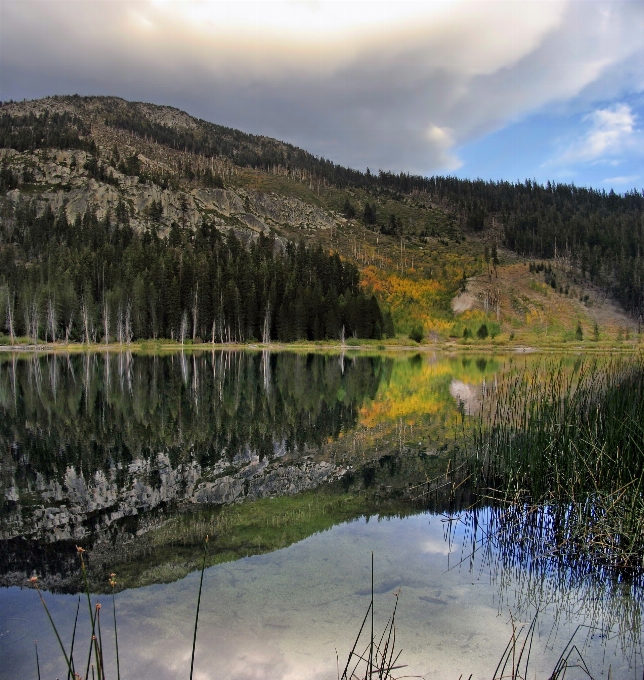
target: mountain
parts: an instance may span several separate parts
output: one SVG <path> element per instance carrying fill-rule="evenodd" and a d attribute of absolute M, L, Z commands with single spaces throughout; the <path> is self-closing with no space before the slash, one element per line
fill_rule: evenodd
<path fill-rule="evenodd" d="M 0 110 L 0 245 L 4 332 L 9 333 L 9 311 L 17 333 L 40 338 L 64 335 L 71 319 L 71 337 L 105 337 L 124 332 L 126 313 L 139 314 L 129 329 L 136 336 L 260 339 L 268 315 L 271 339 L 338 337 L 341 331 L 377 337 L 397 332 L 437 340 L 478 334 L 483 324 L 494 337 L 512 339 L 556 332 L 558 339 L 575 338 L 576 325 L 624 334 L 634 327 L 644 305 L 642 251 L 644 223 L 644 197 L 637 190 L 621 195 L 559 184 L 500 183 L 351 170 L 286 143 L 198 120 L 177 109 L 115 98 L 69 96 L 3 104 Z M 332 267 L 316 251 L 339 254 L 341 261 L 360 270 L 334 279 L 323 272 Z M 324 310 L 295 324 L 286 321 L 312 306 Z M 250 269 L 243 251 L 265 252 Z M 625 314 L 608 305 L 607 293 L 621 304 Z M 281 308 L 290 275 L 289 306 Z M 303 268 L 309 267 L 308 285 L 300 285 Z M 526 276 L 515 274 L 519 261 L 525 261 Z M 128 275 L 116 276 L 114 257 Z M 557 296 L 556 305 L 545 303 L 544 293 Z M 279 276 L 271 269 L 290 259 Z"/>

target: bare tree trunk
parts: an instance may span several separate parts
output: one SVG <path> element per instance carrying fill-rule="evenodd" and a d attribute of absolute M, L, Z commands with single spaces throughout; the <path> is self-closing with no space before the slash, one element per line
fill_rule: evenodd
<path fill-rule="evenodd" d="M 117 315 L 117 337 L 119 344 L 123 344 L 124 337 L 123 326 L 123 320 L 122 303 L 119 304 Z"/>
<path fill-rule="evenodd" d="M 187 331 L 188 325 L 187 312 L 184 310 L 181 323 L 180 334 L 181 344 L 183 347 Z"/>
<path fill-rule="evenodd" d="M 104 336 L 105 344 L 108 345 L 109 343 L 109 307 L 106 301 L 104 301 L 103 306 L 103 318 Z"/>
<path fill-rule="evenodd" d="M 38 310 L 35 297 L 32 302 L 31 309 L 31 318 L 30 322 L 31 330 L 31 336 L 35 345 L 38 341 L 39 323 L 39 317 Z"/>
<path fill-rule="evenodd" d="M 224 313 L 223 312 L 223 293 L 220 293 L 219 317 L 219 326 L 220 342 L 222 345 L 225 341 Z"/>
<path fill-rule="evenodd" d="M 26 305 L 23 311 L 24 315 L 24 324 L 25 334 L 27 337 L 31 337 L 31 327 L 30 308 Z"/>
<path fill-rule="evenodd" d="M 270 344 L 271 339 L 270 338 L 271 319 L 270 306 L 270 302 L 267 306 L 264 321 L 262 335 L 262 340 L 263 344 Z"/>
<path fill-rule="evenodd" d="M 88 346 L 90 344 L 89 329 L 89 315 L 87 306 L 84 297 L 81 304 L 81 316 L 82 316 L 85 335 L 85 341 Z"/>
<path fill-rule="evenodd" d="M 15 337 L 13 315 L 13 297 L 8 290 L 7 299 L 7 318 L 10 336 L 12 346 L 15 344 Z"/>
<path fill-rule="evenodd" d="M 56 343 L 56 328 L 57 324 L 55 307 L 55 303 L 49 298 L 48 307 L 48 322 L 49 330 L 51 337 L 52 343 Z"/>
<path fill-rule="evenodd" d="M 192 327 L 193 325 L 192 334 L 193 344 L 196 338 L 197 325 L 198 313 L 198 282 L 197 285 L 194 296 L 194 301 L 192 311 Z"/>
<path fill-rule="evenodd" d="M 133 336 L 131 318 L 131 304 L 129 301 L 126 308 L 125 321 L 125 340 L 128 345 L 131 343 Z"/>
<path fill-rule="evenodd" d="M 70 314 L 69 323 L 66 325 L 65 330 L 65 344 L 68 344 L 71 333 L 73 326 L 73 313 Z"/>

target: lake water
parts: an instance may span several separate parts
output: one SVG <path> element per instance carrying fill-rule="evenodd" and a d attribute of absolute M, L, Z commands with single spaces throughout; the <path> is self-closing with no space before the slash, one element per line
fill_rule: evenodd
<path fill-rule="evenodd" d="M 85 547 L 94 601 L 101 601 L 108 678 L 116 677 L 111 638 L 111 598 L 106 578 L 115 571 L 121 674 L 125 678 L 188 678 L 203 536 L 210 534 L 195 663 L 195 678 L 336 678 L 343 668 L 370 601 L 371 557 L 374 553 L 375 629 L 383 631 L 399 591 L 395 640 L 405 666 L 395 674 L 438 678 L 491 678 L 515 627 L 524 631 L 537 615 L 529 677 L 547 677 L 571 637 L 578 647 L 569 664 L 584 660 L 596 677 L 642 678 L 641 599 L 638 584 L 601 582 L 575 565 L 559 565 L 541 557 L 523 530 L 509 529 L 490 508 L 469 513 L 466 485 L 457 503 L 438 492 L 423 496 L 426 480 L 438 477 L 459 458 L 459 439 L 485 401 L 488 386 L 526 358 L 375 354 L 371 356 L 235 352 L 201 352 L 162 356 L 86 354 L 0 357 L 0 479 L 4 496 L 0 526 L 0 678 L 36 676 L 35 639 L 43 678 L 65 677 L 66 669 L 36 591 L 23 586 L 34 572 L 49 590 L 44 596 L 66 642 L 70 640 L 81 582 L 76 544 Z M 81 603 L 77 653 L 87 659 L 87 603 Z M 580 668 L 568 670 L 566 677 L 587 677 Z"/>

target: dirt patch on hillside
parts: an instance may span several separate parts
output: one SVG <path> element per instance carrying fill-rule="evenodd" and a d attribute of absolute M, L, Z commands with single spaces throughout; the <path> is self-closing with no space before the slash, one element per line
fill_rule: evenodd
<path fill-rule="evenodd" d="M 460 293 L 452 299 L 451 304 L 452 310 L 456 315 L 475 308 L 478 304 L 478 300 L 476 296 L 466 290 L 466 291 Z"/>
<path fill-rule="evenodd" d="M 586 284 L 561 267 L 552 266 L 556 275 L 557 285 L 554 289 L 543 272 L 531 272 L 528 263 L 517 263 L 498 267 L 497 271 L 470 278 L 466 290 L 452 299 L 452 309 L 457 315 L 472 310 L 481 310 L 497 320 L 518 339 L 527 330 L 556 340 L 571 339 L 579 323 L 585 339 L 594 336 L 596 327 L 602 339 L 626 337 L 637 332 L 637 322 L 632 318 L 606 293 Z"/>

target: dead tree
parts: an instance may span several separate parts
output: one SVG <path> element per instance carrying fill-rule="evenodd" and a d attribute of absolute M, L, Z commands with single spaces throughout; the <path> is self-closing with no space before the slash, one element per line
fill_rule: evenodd
<path fill-rule="evenodd" d="M 103 306 L 103 322 L 104 340 L 106 345 L 109 344 L 109 307 L 106 301 L 104 301 Z"/>
<path fill-rule="evenodd" d="M 198 283 L 194 295 L 194 300 L 192 310 L 192 338 L 194 343 L 196 339 L 197 328 L 198 312 Z"/>
<path fill-rule="evenodd" d="M 262 334 L 262 344 L 270 344 L 271 338 L 270 339 L 271 317 L 270 304 L 268 302 L 264 319 Z"/>
<path fill-rule="evenodd" d="M 85 338 L 85 342 L 88 346 L 90 343 L 89 314 L 89 312 L 84 296 L 81 303 L 81 314 L 84 330 Z"/>
<path fill-rule="evenodd" d="M 14 319 L 13 321 L 13 303 L 14 305 L 13 296 L 8 290 L 7 293 L 7 304 L 6 302 L 7 310 L 7 322 L 9 330 L 11 342 L 12 345 L 15 344 Z"/>
<path fill-rule="evenodd" d="M 130 344 L 133 338 L 133 333 L 131 315 L 131 304 L 129 301 L 126 308 L 124 330 L 125 340 L 128 345 Z"/>
<path fill-rule="evenodd" d="M 55 301 L 54 303 L 50 297 L 48 304 L 48 310 L 47 315 L 48 323 L 48 327 L 51 338 L 52 343 L 56 343 L 56 329 L 57 323 L 55 305 Z"/>
<path fill-rule="evenodd" d="M 187 316 L 187 312 L 184 310 L 182 317 L 180 331 L 180 335 L 181 345 L 183 346 L 187 334 L 188 322 Z"/>

